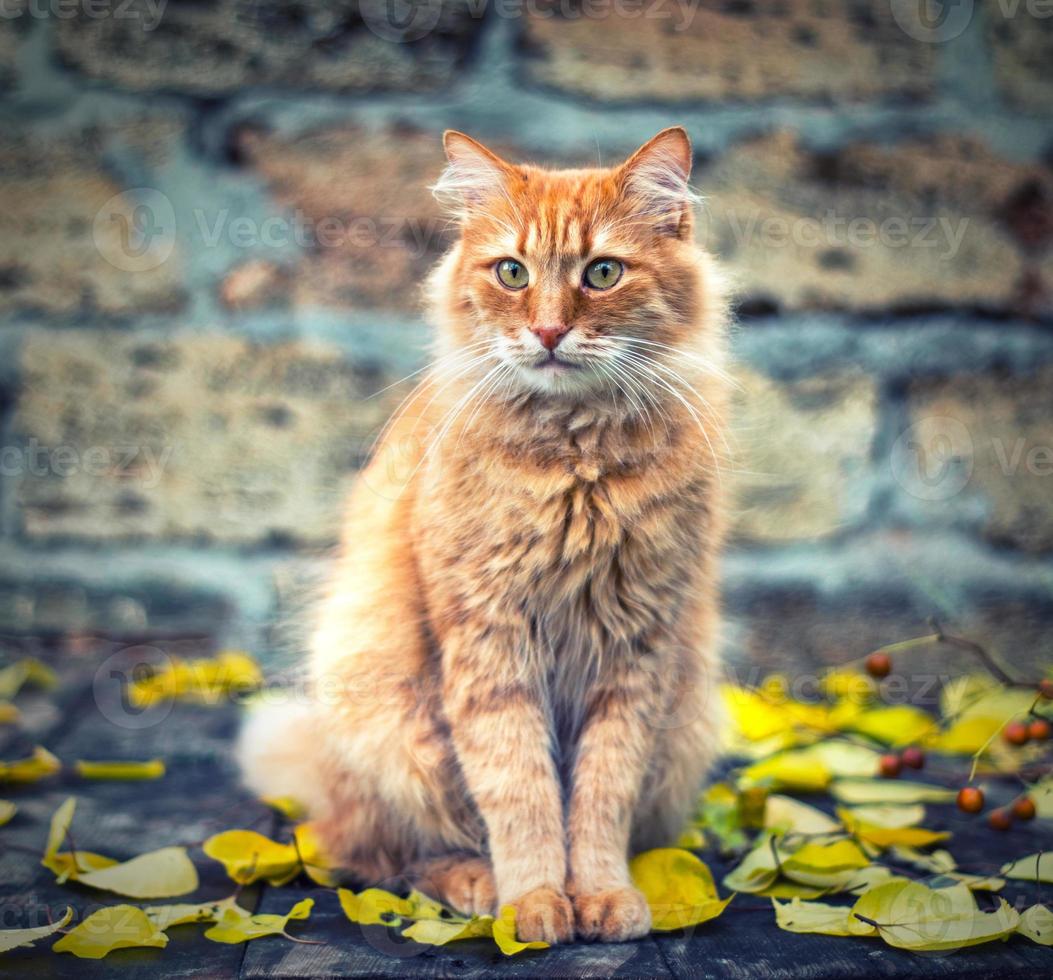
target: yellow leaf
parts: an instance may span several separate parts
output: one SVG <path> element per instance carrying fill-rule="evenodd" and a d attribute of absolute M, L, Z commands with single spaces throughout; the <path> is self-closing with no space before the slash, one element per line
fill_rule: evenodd
<path fill-rule="evenodd" d="M 786 931 L 798 933 L 843 936 L 861 935 L 857 921 L 852 916 L 852 909 L 846 906 L 835 906 L 793 898 L 790 902 L 780 903 L 773 898 L 772 903 L 774 908 L 778 927 Z M 871 933 L 875 931 L 872 927 L 867 927 Z"/>
<path fill-rule="evenodd" d="M 212 659 L 184 660 L 172 657 L 164 667 L 148 677 L 136 680 L 128 688 L 129 701 L 136 707 L 146 707 L 166 700 L 181 700 L 208 704 L 217 703 L 229 695 L 242 693 L 259 687 L 262 682 L 262 674 L 254 659 L 246 653 L 239 651 L 224 651 Z"/>
<path fill-rule="evenodd" d="M 229 899 L 222 902 L 195 904 L 179 904 L 145 907 L 143 910 L 153 924 L 162 932 L 179 925 L 215 921 L 224 908 L 234 904 Z M 250 914 L 245 909 L 245 915 Z"/>
<path fill-rule="evenodd" d="M 957 866 L 956 862 L 952 855 L 946 850 L 936 850 L 929 855 L 910 847 L 893 845 L 891 849 L 892 856 L 899 861 L 936 874 L 945 874 L 954 870 Z"/>
<path fill-rule="evenodd" d="M 725 706 L 735 725 L 743 737 L 751 741 L 760 741 L 786 732 L 789 726 L 786 716 L 767 699 L 745 688 L 727 684 L 721 686 L 721 692 Z"/>
<path fill-rule="evenodd" d="M 1003 900 L 999 900 L 999 907 L 993 913 L 983 913 L 977 907 L 971 891 L 962 885 L 941 889 L 931 889 L 920 883 L 894 879 L 864 894 L 853 908 L 853 915 L 875 922 L 878 933 L 889 945 L 915 951 L 934 951 L 951 950 L 1005 938 L 1017 929 L 1021 916 Z"/>
<path fill-rule="evenodd" d="M 651 909 L 653 931 L 670 931 L 705 922 L 720 915 L 732 898 L 720 900 L 709 868 L 695 854 L 676 848 L 658 848 L 638 855 L 630 862 L 630 871 L 634 884 L 644 895 Z"/>
<path fill-rule="evenodd" d="M 522 942 L 517 938 L 514 907 L 507 905 L 501 908 L 499 916 L 492 922 L 492 934 L 495 942 L 505 956 L 514 955 L 526 949 L 539 949 L 548 948 L 548 943 L 541 941 Z"/>
<path fill-rule="evenodd" d="M 307 814 L 306 808 L 297 800 L 290 796 L 281 796 L 279 797 L 263 797 L 262 802 L 279 812 L 288 820 L 295 822 L 304 820 Z"/>
<path fill-rule="evenodd" d="M 838 823 L 822 811 L 788 796 L 770 795 L 767 800 L 764 823 L 765 827 L 776 832 L 791 832 L 801 834 L 815 834 L 836 831 L 839 827 Z"/>
<path fill-rule="evenodd" d="M 842 839 L 827 843 L 810 842 L 792 854 L 783 864 L 784 869 L 791 868 L 804 868 L 814 871 L 838 871 L 866 867 L 870 862 L 856 843 L 848 839 Z"/>
<path fill-rule="evenodd" d="M 432 918 L 417 920 L 402 932 L 403 936 L 423 944 L 440 946 L 455 941 L 472 938 L 488 938 L 493 937 L 494 918 L 490 916 L 478 916 L 471 919 L 456 917 L 449 919 Z"/>
<path fill-rule="evenodd" d="M 973 755 L 988 745 L 993 736 L 1002 728 L 1005 718 L 977 717 L 961 718 L 953 723 L 949 728 L 930 739 L 928 745 L 935 750 L 947 754 Z"/>
<path fill-rule="evenodd" d="M 219 943 L 235 944 L 270 935 L 284 935 L 288 923 L 293 920 L 304 920 L 308 918 L 313 907 L 314 899 L 308 898 L 297 902 L 286 915 L 264 914 L 246 915 L 244 910 L 239 907 L 227 908 L 221 913 L 216 924 L 204 933 L 206 938 Z"/>
<path fill-rule="evenodd" d="M 301 869 L 300 855 L 295 845 L 278 843 L 254 831 L 244 830 L 229 830 L 211 837 L 203 843 L 204 853 L 223 864 L 229 877 L 240 884 L 248 884 L 262 879 L 275 886 L 281 886 L 294 878 Z"/>
<path fill-rule="evenodd" d="M 135 947 L 165 948 L 169 938 L 156 927 L 142 910 L 128 905 L 118 905 L 100 909 L 87 918 L 52 946 L 54 952 L 68 952 L 80 958 L 99 959 L 116 949 Z"/>
<path fill-rule="evenodd" d="M 779 846 L 771 833 L 766 832 L 758 836 L 753 848 L 736 867 L 724 877 L 723 882 L 726 887 L 737 892 L 758 893 L 771 886 L 778 876 L 778 867 L 783 854 L 776 854 Z"/>
<path fill-rule="evenodd" d="M 0 762 L 0 781 L 19 783 L 29 783 L 38 781 L 59 771 L 62 763 L 43 747 L 38 746 L 34 750 L 33 755 L 27 758 L 10 762 Z"/>
<path fill-rule="evenodd" d="M 312 822 L 298 824 L 293 830 L 295 844 L 305 872 L 315 883 L 328 887 L 335 887 L 340 879 L 340 869 L 336 866 L 336 862 L 324 852 L 317 831 L 317 825 Z"/>
<path fill-rule="evenodd" d="M 773 789 L 807 792 L 817 792 L 826 788 L 832 778 L 829 770 L 806 750 L 790 750 L 776 755 L 747 767 L 742 774 L 743 779 L 747 785 L 758 784 L 768 785 Z"/>
<path fill-rule="evenodd" d="M 926 811 L 922 804 L 905 804 L 903 805 L 867 805 L 848 808 L 838 808 L 837 813 L 843 823 L 856 822 L 887 829 L 897 829 L 917 826 L 925 819 Z"/>
<path fill-rule="evenodd" d="M 71 852 L 61 852 L 54 855 L 45 865 L 56 874 L 56 884 L 63 884 L 70 880 L 76 881 L 81 874 L 114 866 L 119 863 L 114 859 L 88 851 L 78 850 L 75 854 Z"/>
<path fill-rule="evenodd" d="M 165 766 L 163 760 L 155 759 L 148 761 L 95 761 L 77 760 L 74 765 L 77 773 L 81 778 L 96 780 L 113 780 L 130 781 L 159 779 L 165 775 Z"/>
<path fill-rule="evenodd" d="M 1001 869 L 1000 874 L 1008 878 L 1027 881 L 1048 883 L 1053 882 L 1053 851 L 1037 853 L 1006 864 Z"/>
<path fill-rule="evenodd" d="M 836 778 L 870 777 L 876 775 L 879 764 L 880 754 L 871 748 L 840 739 L 832 739 L 816 744 L 805 751 L 813 757 L 819 760 L 826 769 Z"/>
<path fill-rule="evenodd" d="M 31 685 L 43 688 L 53 687 L 57 681 L 56 673 L 40 660 L 31 657 L 22 659 L 0 669 L 0 700 L 9 700 L 15 697 L 24 686 Z"/>
<path fill-rule="evenodd" d="M 909 705 L 898 705 L 871 709 L 860 714 L 851 722 L 851 729 L 891 746 L 900 746 L 920 741 L 934 729 L 934 718 L 926 712 Z"/>
<path fill-rule="evenodd" d="M 59 922 L 39 927 L 18 929 L 0 930 L 0 954 L 19 947 L 32 947 L 37 940 L 48 937 L 66 926 L 73 916 L 72 908 L 67 907 L 65 914 Z"/>
<path fill-rule="evenodd" d="M 906 825 L 888 826 L 870 822 L 865 818 L 868 814 L 878 820 L 890 821 L 903 820 L 917 816 L 915 808 L 875 807 L 862 807 L 855 811 L 844 809 L 838 811 L 847 829 L 857 838 L 882 849 L 894 846 L 903 846 L 915 848 L 926 847 L 947 839 L 951 836 L 949 832 L 938 832 L 919 827 Z M 897 817 L 893 811 L 903 809 L 909 812 Z M 924 807 L 917 807 L 921 812 L 922 818 L 924 814 Z"/>
<path fill-rule="evenodd" d="M 415 909 L 413 902 L 379 888 L 369 888 L 357 894 L 351 890 L 342 888 L 337 890 L 341 907 L 349 920 L 364 925 L 376 924 L 385 925 L 399 925 L 402 921 L 413 917 Z"/>
<path fill-rule="evenodd" d="M 0 724 L 12 724 L 18 721 L 20 717 L 19 709 L 14 705 L 5 701 L 0 701 Z"/>
<path fill-rule="evenodd" d="M 1017 931 L 1035 943 L 1048 946 L 1053 945 L 1053 913 L 1044 905 L 1033 905 L 1021 914 L 1020 921 Z"/>
<path fill-rule="evenodd" d="M 41 864 L 59 874 L 59 870 L 55 866 L 55 860 L 59 849 L 66 837 L 74 815 L 76 804 L 75 797 L 69 797 L 57 808 L 50 820 L 49 831 Z"/>
<path fill-rule="evenodd" d="M 13 818 L 17 811 L 17 806 L 12 802 L 5 800 L 0 800 L 0 826 L 3 826 Z"/>
<path fill-rule="evenodd" d="M 956 795 L 955 791 L 923 783 L 903 780 L 881 779 L 839 779 L 831 785 L 830 791 L 835 798 L 842 802 L 850 804 L 887 804 L 944 803 L 953 801 Z"/>
<path fill-rule="evenodd" d="M 140 855 L 128 861 L 101 869 L 78 874 L 77 883 L 139 899 L 148 899 L 174 897 L 186 894 L 197 889 L 199 881 L 197 872 L 184 847 L 167 847 Z"/>
<path fill-rule="evenodd" d="M 868 675 L 858 670 L 842 669 L 831 669 L 824 674 L 820 681 L 821 690 L 824 695 L 833 699 L 847 699 L 859 703 L 864 703 L 873 700 L 877 689 L 874 680 Z"/>
<path fill-rule="evenodd" d="M 805 885 L 795 881 L 784 880 L 777 880 L 771 885 L 754 893 L 759 896 L 768 898 L 789 899 L 797 898 L 804 899 L 814 899 L 827 893 L 828 889 Z"/>

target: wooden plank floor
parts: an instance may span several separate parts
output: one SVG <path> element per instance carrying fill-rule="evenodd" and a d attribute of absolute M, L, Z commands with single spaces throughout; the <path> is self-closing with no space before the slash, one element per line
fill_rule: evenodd
<path fill-rule="evenodd" d="M 575 945 L 504 958 L 489 941 L 464 942 L 440 949 L 418 946 L 380 927 L 362 927 L 345 920 L 333 891 L 302 882 L 281 889 L 265 888 L 245 894 L 241 901 L 268 912 L 286 912 L 298 898 L 311 896 L 316 903 L 310 920 L 292 925 L 295 935 L 323 942 L 313 946 L 271 937 L 235 947 L 205 941 L 200 925 L 175 928 L 166 950 L 121 950 L 98 962 L 50 953 L 48 940 L 37 950 L 16 951 L 0 957 L 0 974 L 30 978 L 159 977 L 213 978 L 406 977 L 711 977 L 828 980 L 851 977 L 968 977 L 1033 978 L 1053 976 L 1053 952 L 1019 938 L 952 954 L 919 956 L 892 949 L 880 941 L 794 935 L 778 931 L 765 901 L 739 895 L 722 918 L 683 935 L 671 934 L 622 945 Z M 9 727 L 0 732 L 1 757 L 12 758 L 37 741 L 67 762 L 79 758 L 165 758 L 169 772 L 163 780 L 149 783 L 83 782 L 67 775 L 33 787 L 2 787 L 0 794 L 18 803 L 19 813 L 0 833 L 0 904 L 3 929 L 42 924 L 71 904 L 79 917 L 120 899 L 77 886 L 57 886 L 39 863 L 50 815 L 68 794 L 79 798 L 73 837 L 77 846 L 122 858 L 170 844 L 193 844 L 224 828 L 251 827 L 267 834 L 277 827 L 273 813 L 239 789 L 229 747 L 239 720 L 236 706 L 175 706 L 150 718 L 127 711 L 111 673 L 113 651 L 104 646 L 70 655 L 59 648 L 48 658 L 62 666 L 63 686 L 54 693 L 18 697 L 24 715 L 20 733 Z M 964 867 L 993 871 L 1006 858 L 1053 847 L 1049 827 L 1036 824 L 999 836 L 949 807 L 932 807 L 928 825 L 954 831 L 952 849 Z M 233 890 L 219 865 L 192 849 L 202 880 L 199 899 L 220 898 Z M 1011 883 L 1003 894 L 1008 900 L 1035 901 L 1038 892 L 1032 885 Z M 719 880 L 726 868 L 714 855 L 705 854 Z"/>

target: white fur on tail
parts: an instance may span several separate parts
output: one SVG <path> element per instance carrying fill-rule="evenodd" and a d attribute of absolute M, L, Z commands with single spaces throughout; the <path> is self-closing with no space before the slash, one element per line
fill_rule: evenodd
<path fill-rule="evenodd" d="M 312 706 L 292 699 L 290 694 L 290 701 L 273 704 L 258 704 L 250 708 L 238 737 L 236 752 L 246 786 L 260 797 L 293 797 L 311 813 L 317 811 L 322 784 L 320 771 L 319 736 L 314 722 Z"/>

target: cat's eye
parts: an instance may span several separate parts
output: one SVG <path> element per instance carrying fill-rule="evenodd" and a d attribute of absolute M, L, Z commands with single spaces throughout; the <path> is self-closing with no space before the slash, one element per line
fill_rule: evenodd
<path fill-rule="evenodd" d="M 522 289 L 529 283 L 529 275 L 525 266 L 516 260 L 512 259 L 503 259 L 496 265 L 496 274 L 500 282 L 509 289 Z"/>
<path fill-rule="evenodd" d="M 586 268 L 584 277 L 586 285 L 594 289 L 601 290 L 609 289 L 619 281 L 624 270 L 622 263 L 617 260 L 608 258 L 602 258 L 593 262 Z"/>

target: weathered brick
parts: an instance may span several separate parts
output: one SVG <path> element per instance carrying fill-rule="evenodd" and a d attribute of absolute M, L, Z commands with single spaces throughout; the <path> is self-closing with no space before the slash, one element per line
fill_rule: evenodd
<path fill-rule="evenodd" d="M 64 315 L 81 311 L 122 314 L 172 310 L 182 305 L 181 259 L 174 233 L 174 211 L 164 194 L 119 185 L 102 162 L 107 151 L 117 148 L 135 153 L 143 163 L 160 156 L 179 130 L 178 125 L 144 118 L 138 121 L 88 130 L 76 138 L 50 139 L 8 129 L 0 142 L 0 311 L 32 310 Z"/>
<path fill-rule="evenodd" d="M 827 307 L 872 311 L 956 307 L 1034 314 L 1053 309 L 1048 267 L 1053 234 L 1053 171 L 1045 165 L 1008 162 L 978 142 L 947 136 L 889 146 L 855 143 L 828 154 L 809 151 L 787 132 L 742 143 L 698 170 L 694 180 L 705 196 L 701 236 L 729 264 L 739 287 L 740 299 L 782 309 Z"/>
<path fill-rule="evenodd" d="M 239 152 L 270 188 L 271 193 L 306 244 L 305 257 L 291 279 L 291 300 L 294 304 L 392 309 L 410 312 L 419 310 L 421 283 L 450 238 L 450 227 L 428 189 L 441 171 L 444 160 L 439 136 L 397 127 L 373 134 L 353 126 L 329 129 L 293 139 L 250 132 L 241 135 Z"/>
<path fill-rule="evenodd" d="M 917 500 L 920 507 L 934 519 L 952 514 L 971 515 L 979 510 L 984 534 L 995 543 L 1036 551 L 1053 549 L 1053 370 L 1047 368 L 1030 376 L 961 376 L 939 381 L 919 381 L 912 386 L 909 396 L 911 427 L 901 435 L 893 461 L 893 470 L 905 492 Z"/>
<path fill-rule="evenodd" d="M 820 377 L 783 384 L 744 369 L 737 375 L 740 384 L 731 445 L 732 502 L 735 538 L 761 543 L 778 543 L 822 537 L 860 522 L 868 503 L 868 460 L 877 424 L 877 397 L 874 382 L 860 376 Z"/>
<path fill-rule="evenodd" d="M 265 260 L 251 260 L 234 268 L 225 278 L 220 287 L 220 298 L 223 304 L 232 309 L 254 309 L 278 304 L 287 299 L 290 287 L 289 271 L 284 267 Z"/>
<path fill-rule="evenodd" d="M 25 535 L 32 539 L 101 539 L 168 538 L 248 543 L 275 540 L 317 542 L 331 539 L 343 488 L 393 406 L 394 389 L 382 398 L 366 399 L 385 382 L 328 347 L 296 342 L 266 346 L 218 335 L 144 339 L 121 333 L 33 332 L 25 342 L 22 365 L 24 385 L 13 424 L 17 442 L 4 461 L 16 484 L 14 491 Z"/>
<path fill-rule="evenodd" d="M 1038 16 L 1032 14 L 1027 3 L 1022 0 L 1016 4 L 997 3 L 985 5 L 985 21 L 993 55 L 995 79 L 1003 98 L 1021 108 L 1046 112 L 1053 101 L 1053 74 L 1049 71 L 1053 60 L 1053 11 L 1040 1 L 1036 6 L 1044 9 L 1044 15 Z"/>
<path fill-rule="evenodd" d="M 567 13 L 567 3 L 542 6 L 525 20 L 524 33 L 528 78 L 534 82 L 598 100 L 618 102 L 753 100 L 795 97 L 833 102 L 926 97 L 933 89 L 933 49 L 910 38 L 894 21 L 887 3 L 871 0 L 829 4 L 815 0 L 767 0 L 746 4 L 730 4 L 716 0 L 694 0 L 686 5 L 646 0 L 641 4 L 582 2 Z"/>
<path fill-rule="evenodd" d="M 0 21 L 0 89 L 6 89 L 13 84 L 16 73 L 16 63 L 17 53 L 23 30 L 21 21 Z"/>
<path fill-rule="evenodd" d="M 255 85 L 338 91 L 421 90 L 451 82 L 480 23 L 465 0 L 445 0 L 413 5 L 406 20 L 384 0 L 308 0 L 292 5 L 276 0 L 250 3 L 243 0 L 219 0 L 161 5 L 162 15 L 157 20 L 156 3 L 134 0 L 120 17 L 95 18 L 78 6 L 78 16 L 58 21 L 58 48 L 66 63 L 84 73 L 131 89 L 180 91 L 202 94 L 227 94 Z"/>

